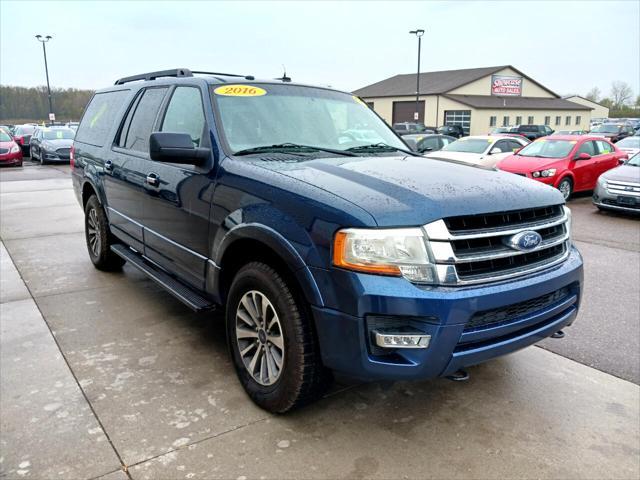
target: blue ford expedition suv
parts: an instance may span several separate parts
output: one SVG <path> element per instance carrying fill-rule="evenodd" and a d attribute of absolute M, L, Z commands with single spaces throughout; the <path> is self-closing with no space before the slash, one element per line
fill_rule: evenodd
<path fill-rule="evenodd" d="M 97 269 L 113 270 L 129 262 L 197 312 L 224 305 L 229 349 L 240 381 L 251 399 L 270 412 L 284 412 L 321 396 L 334 370 L 364 380 L 409 380 L 458 375 L 462 368 L 520 349 L 560 331 L 577 317 L 583 272 L 581 256 L 570 241 L 571 215 L 559 191 L 510 173 L 434 158 L 427 159 L 409 151 L 399 137 L 363 102 L 349 93 L 291 83 L 287 78 L 261 82 L 252 77 L 177 69 L 128 77 L 95 94 L 83 114 L 72 151 L 72 176 L 76 195 L 84 210 L 88 255 Z"/>

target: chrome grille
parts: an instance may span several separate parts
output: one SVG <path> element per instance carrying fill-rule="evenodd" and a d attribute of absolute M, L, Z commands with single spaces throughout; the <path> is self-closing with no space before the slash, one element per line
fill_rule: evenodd
<path fill-rule="evenodd" d="M 636 183 L 616 181 L 607 180 L 607 184 L 606 188 L 607 192 L 613 195 L 620 195 L 627 196 L 640 197 L 640 184 Z"/>
<path fill-rule="evenodd" d="M 57 155 L 61 158 L 69 158 L 70 156 L 70 148 L 61 148 L 56 150 Z"/>
<path fill-rule="evenodd" d="M 568 209 L 560 205 L 547 207 L 471 216 L 449 218 L 433 222 L 425 226 L 439 282 L 444 285 L 462 285 L 497 281 L 542 270 L 565 260 L 569 254 L 570 238 Z M 541 235 L 543 241 L 535 248 L 528 251 L 520 251 L 508 246 L 508 239 L 521 232 L 534 230 Z"/>
<path fill-rule="evenodd" d="M 0 148 L 0 154 L 5 154 L 9 153 L 10 149 L 6 148 Z"/>

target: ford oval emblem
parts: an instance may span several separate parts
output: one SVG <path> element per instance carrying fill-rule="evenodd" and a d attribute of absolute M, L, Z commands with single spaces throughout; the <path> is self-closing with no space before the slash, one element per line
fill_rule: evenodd
<path fill-rule="evenodd" d="M 524 231 L 516 234 L 512 236 L 507 238 L 505 243 L 510 247 L 516 250 L 523 251 L 530 251 L 536 249 L 542 242 L 542 238 L 540 234 L 534 231 Z"/>

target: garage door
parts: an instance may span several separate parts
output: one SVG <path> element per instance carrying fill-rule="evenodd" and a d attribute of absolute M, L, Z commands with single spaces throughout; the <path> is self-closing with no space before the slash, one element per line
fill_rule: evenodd
<path fill-rule="evenodd" d="M 454 110 L 452 111 L 445 111 L 444 114 L 445 125 L 458 125 L 462 126 L 466 135 L 469 135 L 470 130 L 470 126 L 471 110 Z"/>
<path fill-rule="evenodd" d="M 393 110 L 392 115 L 393 119 L 393 123 L 410 122 L 414 122 L 414 116 L 416 105 L 416 101 L 399 101 L 397 102 L 393 102 Z M 423 123 L 424 118 L 425 102 L 421 100 L 418 105 L 419 117 L 419 122 Z"/>

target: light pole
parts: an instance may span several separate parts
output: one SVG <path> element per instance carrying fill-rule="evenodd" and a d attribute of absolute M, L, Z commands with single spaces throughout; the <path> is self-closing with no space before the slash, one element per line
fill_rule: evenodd
<path fill-rule="evenodd" d="M 47 84 L 48 98 L 49 108 L 49 112 L 50 116 L 53 112 L 51 93 L 49 81 L 48 68 L 46 52 L 46 48 L 45 44 L 53 37 L 48 35 L 44 38 L 40 35 L 36 35 L 35 38 L 42 43 L 43 51 L 44 55 L 45 69 Z"/>
<path fill-rule="evenodd" d="M 419 118 L 419 105 L 420 83 L 420 62 L 421 42 L 421 38 L 425 32 L 423 29 L 417 29 L 409 32 L 410 34 L 414 34 L 418 39 L 418 61 L 416 83 L 417 83 L 416 92 L 416 104 L 414 118 L 417 121 Z"/>

